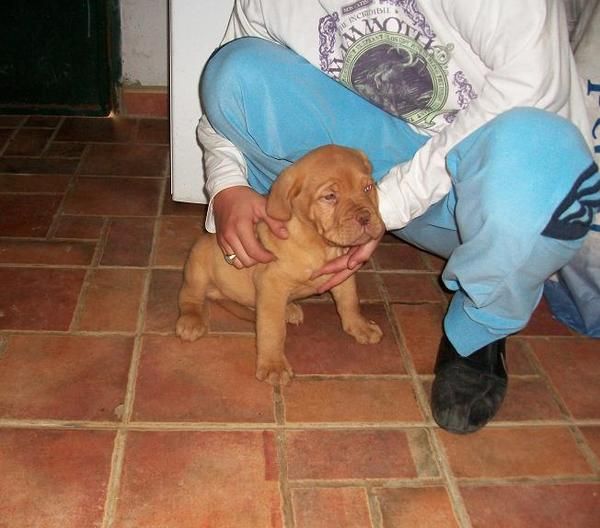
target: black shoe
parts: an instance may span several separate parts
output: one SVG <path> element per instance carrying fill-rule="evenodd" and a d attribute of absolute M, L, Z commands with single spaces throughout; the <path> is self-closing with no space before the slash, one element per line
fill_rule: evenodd
<path fill-rule="evenodd" d="M 466 357 L 461 357 L 445 335 L 441 342 L 435 366 L 435 377 L 432 388 L 431 408 L 433 416 L 438 425 L 447 431 L 458 434 L 465 434 L 474 432 L 486 425 L 495 415 L 499 409 L 506 393 L 508 380 L 505 361 L 505 338 L 495 341 Z"/>

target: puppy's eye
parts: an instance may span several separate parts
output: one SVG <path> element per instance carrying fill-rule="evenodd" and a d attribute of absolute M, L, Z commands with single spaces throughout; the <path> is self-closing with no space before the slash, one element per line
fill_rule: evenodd
<path fill-rule="evenodd" d="M 335 193 L 331 192 L 332 193 L 328 193 L 322 196 L 322 200 L 330 204 L 335 204 L 337 201 L 337 197 Z"/>
<path fill-rule="evenodd" d="M 369 193 L 373 189 L 374 185 L 375 184 L 371 183 L 367 185 L 363 188 L 363 190 L 365 193 Z"/>

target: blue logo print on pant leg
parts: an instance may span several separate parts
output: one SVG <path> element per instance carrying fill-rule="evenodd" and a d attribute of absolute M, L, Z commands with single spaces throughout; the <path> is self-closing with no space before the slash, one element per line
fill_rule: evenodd
<path fill-rule="evenodd" d="M 550 221 L 542 233 L 542 235 L 552 238 L 563 240 L 575 240 L 583 237 L 590 230 L 595 214 L 600 209 L 600 176 L 595 162 L 589 168 L 580 175 L 570 191 L 553 214 Z"/>

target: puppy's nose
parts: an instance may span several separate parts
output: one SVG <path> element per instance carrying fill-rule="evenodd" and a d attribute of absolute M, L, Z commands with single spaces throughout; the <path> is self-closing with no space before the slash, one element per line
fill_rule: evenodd
<path fill-rule="evenodd" d="M 371 212 L 365 209 L 360 211 L 356 214 L 356 219 L 358 223 L 362 226 L 366 226 L 370 223 L 371 219 Z"/>

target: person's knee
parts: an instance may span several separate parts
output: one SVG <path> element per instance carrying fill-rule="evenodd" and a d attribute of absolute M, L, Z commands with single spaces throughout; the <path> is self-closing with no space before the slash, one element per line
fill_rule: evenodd
<path fill-rule="evenodd" d="M 507 127 L 513 135 L 516 130 L 523 139 L 516 160 L 528 169 L 521 174 L 521 178 L 527 178 L 532 185 L 523 185 L 514 181 L 512 188 L 522 194 L 520 201 L 523 205 L 516 213 L 522 218 L 524 226 L 537 225 L 540 218 L 548 220 L 543 230 L 543 235 L 562 240 L 573 240 L 583 238 L 589 229 L 600 204 L 600 178 L 597 165 L 593 161 L 591 154 L 579 129 L 570 121 L 550 112 L 534 109 L 520 108 L 506 113 Z M 499 218 L 499 209 L 507 205 L 503 201 L 493 214 Z"/>
<path fill-rule="evenodd" d="M 583 172 L 588 170 L 593 161 L 588 147 L 579 129 L 568 120 L 548 111 L 531 108 L 515 108 L 502 114 L 489 123 L 489 128 L 484 131 L 483 142 L 462 159 L 462 168 L 458 175 L 458 180 L 466 180 L 478 174 L 477 166 L 481 168 L 478 192 L 483 207 L 492 211 L 494 217 L 506 217 L 510 224 L 512 217 L 521 218 L 526 225 L 550 214 L 557 202 L 570 192 Z"/>
<path fill-rule="evenodd" d="M 244 89 L 251 87 L 253 78 L 259 78 L 264 75 L 265 62 L 264 57 L 265 47 L 273 44 L 258 38 L 241 38 L 228 43 L 215 51 L 206 64 L 200 80 L 200 96 L 203 109 L 209 119 L 218 120 L 222 108 L 231 106 L 232 102 L 241 98 Z"/>
<path fill-rule="evenodd" d="M 539 153 L 544 153 L 548 155 L 561 155 L 570 151 L 585 149 L 585 141 L 581 132 L 572 122 L 552 112 L 530 107 L 516 107 L 501 114 L 491 122 L 496 148 L 510 148 L 512 152 L 521 152 L 525 155 Z"/>
<path fill-rule="evenodd" d="M 253 73 L 260 67 L 263 62 L 263 56 L 265 52 L 265 48 L 272 44 L 258 38 L 248 37 L 234 40 L 217 49 L 209 59 L 206 65 L 202 76 L 201 87 L 203 91 L 209 89 L 213 85 L 237 79 Z"/>

